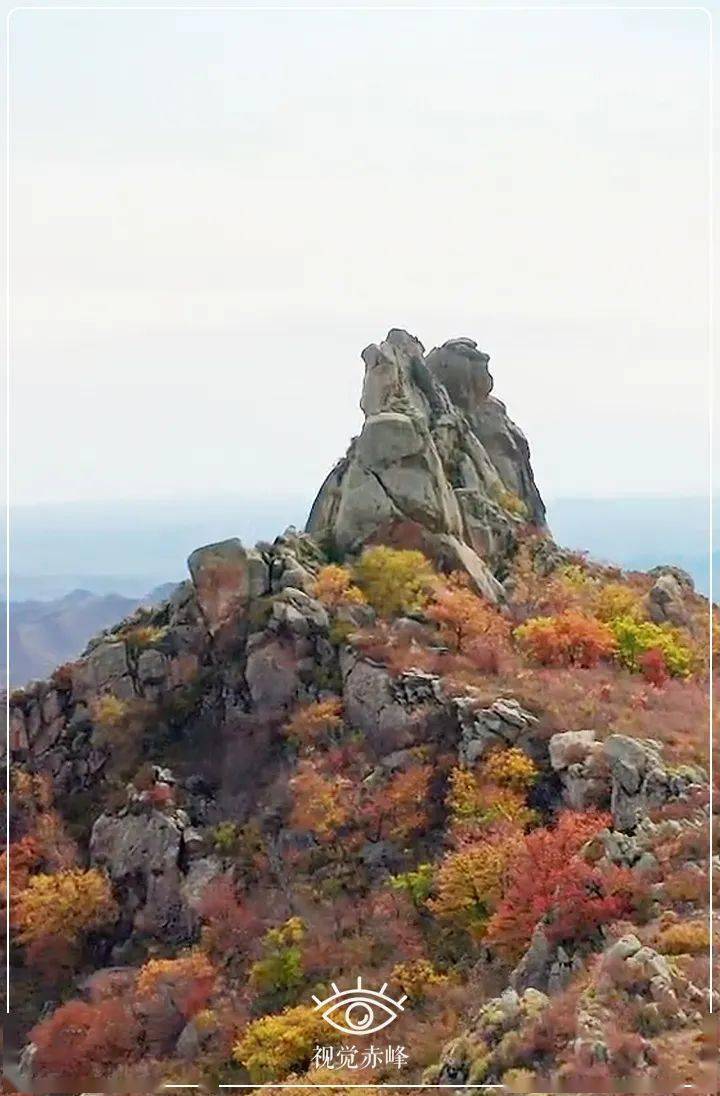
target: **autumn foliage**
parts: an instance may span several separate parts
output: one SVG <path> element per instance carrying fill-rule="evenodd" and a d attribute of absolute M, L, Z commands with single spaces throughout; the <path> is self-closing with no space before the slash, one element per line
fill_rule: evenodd
<path fill-rule="evenodd" d="M 129 926 L 144 896 L 141 878 L 116 886 L 69 840 L 51 798 L 49 781 L 19 772 L 14 789 L 10 913 L 19 953 L 32 978 L 58 967 L 83 1000 L 67 998 L 32 1031 L 38 1072 L 59 1091 L 154 1091 L 166 1078 L 208 1089 L 222 1083 L 284 1083 L 299 1095 L 303 1084 L 395 1083 L 398 1073 L 380 1066 L 362 1075 L 312 1066 L 316 1046 L 347 1042 L 310 1003 L 332 985 L 389 985 L 411 1000 L 393 1033 L 412 1053 L 403 1081 L 435 1084 L 443 1063 L 455 1064 L 466 1085 L 506 1087 L 509 1091 L 608 1090 L 614 1078 L 631 1076 L 640 1055 L 657 1051 L 648 1033 L 660 1010 L 632 999 L 638 986 L 612 981 L 599 953 L 629 932 L 668 959 L 677 996 L 666 1031 L 668 1055 L 690 1031 L 701 996 L 680 1000 L 682 977 L 706 990 L 709 814 L 702 774 L 707 703 L 695 617 L 682 629 L 649 621 L 649 576 L 628 575 L 568 554 L 517 529 L 520 545 L 504 584 L 508 600 L 495 607 L 458 574 L 439 575 L 421 552 L 377 546 L 318 571 L 312 593 L 327 609 L 298 640 L 279 628 L 275 636 L 297 676 L 293 699 L 264 719 L 246 712 L 248 751 L 258 748 L 257 779 L 224 766 L 220 795 L 205 790 L 205 766 L 194 786 L 176 758 L 186 732 L 181 721 L 160 729 L 177 780 L 158 784 L 145 733 L 150 708 L 157 716 L 163 702 L 102 696 L 88 707 L 93 742 L 109 750 L 112 791 L 161 824 L 184 826 L 178 885 L 196 926 L 161 939 Z M 608 733 L 661 742 L 668 788 L 693 788 L 648 811 L 649 828 L 592 841 L 613 820 L 607 813 L 563 809 L 568 802 L 608 802 L 616 774 L 601 747 Z M 534 938 L 554 966 L 561 946 L 569 957 L 567 991 L 507 995 L 486 1029 L 475 1023 L 478 1008 L 502 991 Z M 566 747 L 567 770 L 552 772 L 547 740 L 559 731 L 594 730 L 597 747 Z M 597 1044 L 609 1058 L 594 1061 L 576 1020 L 581 1008 L 595 1024 L 598 987 L 610 994 Z M 613 866 L 612 845 L 643 855 L 642 869 Z M 362 661 L 368 677 L 347 687 L 347 674 Z M 94 965 L 109 965 L 121 953 L 123 966 L 86 978 Z M 132 786 L 116 779 L 134 757 Z M 372 719 L 360 718 L 367 679 Z M 136 655 L 148 637 L 126 632 Z M 206 866 L 212 877 L 199 894 L 194 887 Z M 243 686 L 233 701 L 247 703 Z"/>
<path fill-rule="evenodd" d="M 341 827 L 346 824 L 351 817 L 354 790 L 350 781 L 340 777 L 328 777 L 317 771 L 310 762 L 301 762 L 291 784 L 293 803 L 291 822 L 296 829 L 310 831 L 319 841 L 328 841 L 334 838 Z"/>
<path fill-rule="evenodd" d="M 30 878 L 26 887 L 20 893 L 14 906 L 14 918 L 19 942 L 27 947 L 29 958 L 42 956 L 50 951 L 61 953 L 73 950 L 89 932 L 109 926 L 117 919 L 118 910 L 109 881 L 105 875 L 96 869 L 86 870 L 71 869 L 51 874 L 38 873 Z"/>
<path fill-rule="evenodd" d="M 353 582 L 352 574 L 348 568 L 334 564 L 330 564 L 320 569 L 313 587 L 313 595 L 327 607 L 335 609 L 341 605 L 363 604 L 366 600 L 361 590 Z"/>
<path fill-rule="evenodd" d="M 491 605 L 472 591 L 465 575 L 451 574 L 446 580 L 438 580 L 433 591 L 433 598 L 426 611 L 427 617 L 437 625 L 442 641 L 456 653 L 471 655 L 491 648 L 496 650 L 507 644 L 510 632 L 509 622 Z"/>
<path fill-rule="evenodd" d="M 36 1048 L 35 1069 L 56 1079 L 59 1084 L 70 1085 L 102 1076 L 108 1069 L 134 1056 L 139 1042 L 140 1024 L 126 1003 L 119 999 L 110 998 L 96 1002 L 72 1000 L 62 1005 L 32 1030 L 30 1037 Z"/>
<path fill-rule="evenodd" d="M 435 897 L 428 901 L 428 907 L 440 920 L 448 923 L 454 928 L 466 930 L 473 938 L 480 939 L 484 934 L 490 917 L 501 900 L 505 885 L 506 875 L 518 848 L 519 838 L 517 831 L 501 829 L 487 839 L 460 841 L 457 849 L 448 853 L 439 866 L 435 883 Z"/>
<path fill-rule="evenodd" d="M 285 732 L 288 740 L 302 747 L 312 747 L 328 735 L 342 727 L 343 722 L 342 713 L 342 702 L 337 698 L 330 698 L 305 705 L 296 711 L 286 725 Z"/>
<path fill-rule="evenodd" d="M 433 581 L 433 572 L 428 560 L 421 552 L 414 550 L 396 549 L 380 545 L 364 550 L 354 569 L 355 580 L 370 604 L 382 617 L 389 617 L 418 611 L 428 602 Z"/>
<path fill-rule="evenodd" d="M 264 1016 L 250 1023 L 232 1051 L 234 1059 L 246 1067 L 252 1081 L 258 1083 L 285 1078 L 292 1068 L 298 1068 L 308 1064 L 316 1045 L 337 1042 L 339 1037 L 318 1012 L 308 1005 L 299 1005 L 275 1015 Z"/>
<path fill-rule="evenodd" d="M 140 1000 L 162 999 L 164 1004 L 169 1004 L 187 1020 L 206 1006 L 215 981 L 216 972 L 208 958 L 202 951 L 196 950 L 172 959 L 151 959 L 141 968 L 137 982 L 137 995 Z"/>
<path fill-rule="evenodd" d="M 504 896 L 488 926 L 487 939 L 504 954 L 514 959 L 518 958 L 529 942 L 536 925 L 556 904 L 559 887 L 561 897 L 572 885 L 573 878 L 582 871 L 576 858 L 579 851 L 590 838 L 610 822 L 609 816 L 594 811 L 580 812 L 564 811 L 554 827 L 537 829 L 524 836 L 509 866 Z"/>
<path fill-rule="evenodd" d="M 541 665 L 566 667 L 575 666 L 586 668 L 593 667 L 602 659 L 609 659 L 615 651 L 616 641 L 612 629 L 606 624 L 577 610 L 568 610 L 556 616 L 532 618 L 515 630 L 515 637 L 522 650 Z"/>

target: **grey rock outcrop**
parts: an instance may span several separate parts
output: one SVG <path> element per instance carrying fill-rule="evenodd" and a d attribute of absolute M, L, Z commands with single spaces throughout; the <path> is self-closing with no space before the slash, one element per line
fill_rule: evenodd
<path fill-rule="evenodd" d="M 566 987 L 576 973 L 584 967 L 584 961 L 580 952 L 570 953 L 562 944 L 550 943 L 544 924 L 540 923 L 536 927 L 528 949 L 512 973 L 510 979 L 512 987 L 519 993 L 532 989 L 544 992 L 555 993 Z"/>
<path fill-rule="evenodd" d="M 154 607 L 143 607 L 91 640 L 81 658 L 58 669 L 49 681 L 32 682 L 10 697 L 10 745 L 14 758 L 30 761 L 38 770 L 50 774 L 58 797 L 99 790 L 112 753 L 99 730 L 99 712 L 106 697 L 114 697 L 130 716 L 160 723 L 181 713 L 189 736 L 194 721 L 219 731 L 228 718 L 253 706 L 260 710 L 284 709 L 296 702 L 315 698 L 326 683 L 338 679 L 337 652 L 327 638 L 329 621 L 324 607 L 308 594 L 324 558 L 311 538 L 290 528 L 273 543 L 246 549 L 237 538 L 196 549 L 188 561 L 191 579 L 177 586 L 166 601 Z"/>
<path fill-rule="evenodd" d="M 685 594 L 692 592 L 693 587 L 692 580 L 677 568 L 655 568 L 655 581 L 647 596 L 647 609 L 651 620 L 658 624 L 669 623 L 679 627 L 687 626 L 690 620 L 688 610 L 685 604 Z"/>
<path fill-rule="evenodd" d="M 490 750 L 497 747 L 517 746 L 534 758 L 544 757 L 544 745 L 535 738 L 533 731 L 538 722 L 537 718 L 523 709 L 515 699 L 498 698 L 487 708 L 475 708 L 469 700 L 462 698 L 454 702 L 460 730 L 459 759 L 464 766 L 472 767 Z"/>
<path fill-rule="evenodd" d="M 422 343 L 404 331 L 393 329 L 380 345 L 372 344 L 364 350 L 365 376 L 361 404 L 366 418 L 361 432 L 326 479 L 311 510 L 306 531 L 342 552 L 355 553 L 368 543 L 379 542 L 420 548 L 445 569 L 465 569 L 479 592 L 496 601 L 503 595 L 497 579 L 513 550 L 517 528 L 528 521 L 545 528 L 544 508 L 534 483 L 526 440 L 506 415 L 502 404 L 488 395 L 492 384 L 487 371 L 487 359 L 470 340 L 454 340 L 425 357 Z"/>
<path fill-rule="evenodd" d="M 428 354 L 427 365 L 434 377 L 444 386 L 453 402 L 465 415 L 475 435 L 486 451 L 506 489 L 522 501 L 533 524 L 542 528 L 545 523 L 545 507 L 534 479 L 527 440 L 517 425 L 508 418 L 505 405 L 491 394 L 494 382 L 488 368 L 489 356 L 478 349 L 475 340 L 464 338 L 448 341 Z"/>
<path fill-rule="evenodd" d="M 546 995 L 532 988 L 519 992 L 510 987 L 498 996 L 485 1002 L 473 1018 L 464 1033 L 443 1048 L 439 1062 L 427 1070 L 423 1078 L 424 1082 L 429 1085 L 476 1087 L 481 1092 L 484 1084 L 499 1088 L 504 1087 L 498 1084 L 516 1050 L 516 1032 L 523 1024 L 538 1019 L 551 1002 Z"/>
<path fill-rule="evenodd" d="M 155 809 L 147 791 L 139 792 L 130 784 L 128 788 L 128 805 L 115 814 L 103 813 L 94 823 L 90 837 L 89 850 L 91 863 L 106 870 L 123 898 L 123 914 L 131 920 L 132 931 L 144 936 L 179 942 L 189 942 L 197 928 L 199 903 L 208 884 L 224 872 L 222 861 L 215 855 L 202 855 L 204 841 L 200 833 L 191 825 L 187 811 L 177 808 Z M 175 781 L 172 772 L 155 767 L 155 789 L 174 787 Z"/>
<path fill-rule="evenodd" d="M 180 893 L 181 872 L 180 867 L 183 827 L 181 820 L 157 811 L 142 814 L 102 815 L 94 823 L 90 844 L 91 864 L 105 868 L 115 884 L 120 886 L 125 895 L 124 910 L 133 914 L 133 928 L 144 934 L 172 939 L 181 939 L 188 935 L 188 914 Z"/>
<path fill-rule="evenodd" d="M 563 802 L 572 809 L 610 808 L 617 831 L 632 832 L 648 811 L 661 806 L 670 800 L 686 798 L 695 790 L 701 789 L 707 782 L 706 774 L 700 768 L 685 766 L 680 770 L 669 768 L 663 761 L 659 744 L 651 740 L 635 739 L 614 733 L 603 741 L 596 740 L 594 730 L 556 734 L 549 742 L 550 764 L 561 780 Z"/>
<path fill-rule="evenodd" d="M 197 549 L 188 557 L 188 566 L 195 588 L 199 605 L 210 635 L 215 635 L 225 626 L 236 621 L 246 613 L 251 601 L 268 593 L 270 588 L 268 564 L 257 551 L 245 549 L 237 537 L 229 540 Z"/>
<path fill-rule="evenodd" d="M 386 668 L 371 661 L 348 654 L 343 659 L 344 674 L 343 693 L 346 716 L 350 724 L 362 730 L 380 757 L 446 734 L 455 735 L 457 723 L 441 690 L 439 677 L 412 669 L 393 677 Z"/>

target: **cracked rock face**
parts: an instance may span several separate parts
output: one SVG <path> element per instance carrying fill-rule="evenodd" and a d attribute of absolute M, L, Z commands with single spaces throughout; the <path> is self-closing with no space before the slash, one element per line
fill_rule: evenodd
<path fill-rule="evenodd" d="M 420 548 L 444 568 L 466 570 L 479 592 L 496 601 L 502 592 L 495 576 L 513 550 L 516 530 L 527 520 L 544 529 L 545 511 L 532 475 L 527 444 L 521 432 L 507 417 L 504 406 L 490 395 L 492 380 L 487 370 L 487 359 L 470 339 L 452 340 L 425 357 L 423 344 L 405 332 L 394 328 L 380 345 L 372 344 L 363 353 L 365 376 L 361 404 L 366 417 L 361 433 L 326 479 L 311 510 L 306 531 L 343 552 L 357 552 L 367 543 L 379 542 Z"/>

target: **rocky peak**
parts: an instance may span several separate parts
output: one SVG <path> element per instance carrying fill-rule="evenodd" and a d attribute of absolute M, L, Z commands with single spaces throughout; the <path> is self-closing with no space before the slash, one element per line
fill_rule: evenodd
<path fill-rule="evenodd" d="M 359 551 L 365 544 L 380 541 L 419 547 L 442 567 L 465 569 L 479 590 L 495 600 L 501 592 L 498 582 L 513 551 L 518 529 L 528 522 L 545 529 L 545 509 L 533 478 L 527 442 L 519 428 L 508 418 L 503 404 L 490 395 L 494 383 L 488 369 L 488 358 L 470 338 L 453 339 L 426 355 L 422 343 L 404 330 L 392 329 L 380 344 L 371 344 L 362 353 L 365 369 L 361 406 L 366 418 L 361 432 L 325 481 L 312 508 L 306 531 L 345 554 Z"/>
<path fill-rule="evenodd" d="M 428 354 L 427 365 L 432 374 L 445 388 L 453 403 L 466 417 L 473 432 L 488 453 L 507 491 L 518 497 L 526 506 L 529 520 L 541 529 L 545 526 L 545 507 L 534 480 L 528 443 L 520 428 L 508 417 L 505 405 L 491 394 L 494 382 L 488 368 L 489 356 L 478 349 L 475 341 L 466 337 L 448 341 Z"/>

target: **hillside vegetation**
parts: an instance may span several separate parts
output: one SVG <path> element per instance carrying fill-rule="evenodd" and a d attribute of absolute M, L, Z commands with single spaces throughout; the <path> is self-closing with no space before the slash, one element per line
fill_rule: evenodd
<path fill-rule="evenodd" d="M 189 558 L 190 579 L 159 607 L 140 610 L 97 638 L 83 658 L 11 697 L 12 821 L 10 914 L 13 933 L 14 987 L 12 1041 L 23 1046 L 22 1075 L 47 1091 L 154 1092 L 169 1082 L 214 1091 L 218 1084 L 431 1084 L 517 1092 L 715 1092 L 708 981 L 710 830 L 708 768 L 709 605 L 677 567 L 629 574 L 558 548 L 548 531 L 525 440 L 494 396 L 486 358 L 469 339 L 455 340 L 427 355 L 416 339 L 396 331 L 365 351 L 364 428 L 321 489 L 304 534 L 294 530 L 249 550 L 234 539 L 200 549 Z M 376 1035 L 341 1035 L 314 1006 L 358 979 L 405 1002 L 395 1021 Z M 360 1070 L 347 1049 L 382 1048 Z M 340 1051 L 332 1068 L 317 1048 Z M 404 1050 L 401 1069 L 386 1049 Z"/>

